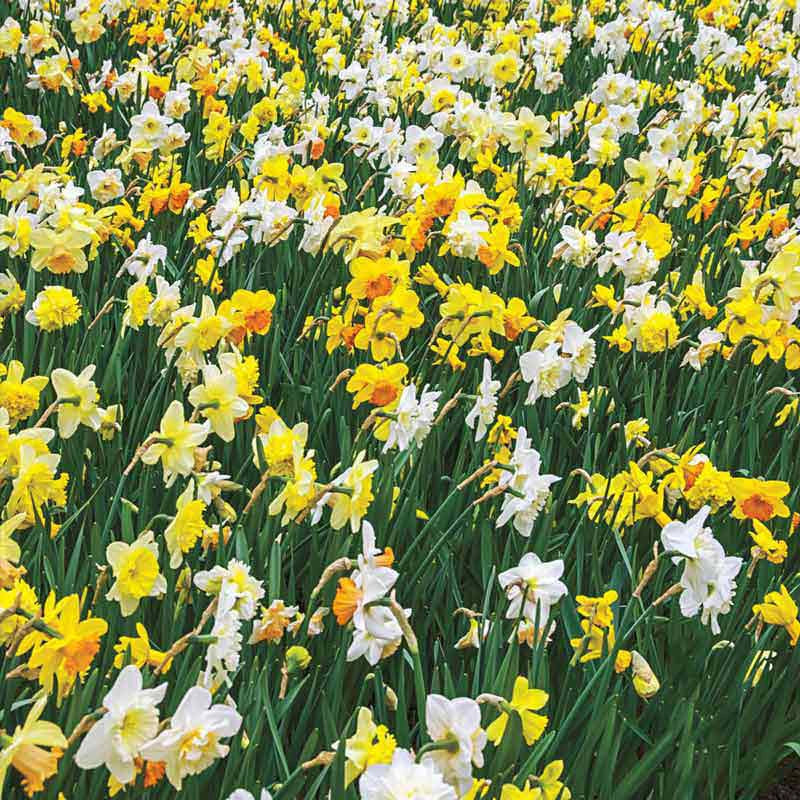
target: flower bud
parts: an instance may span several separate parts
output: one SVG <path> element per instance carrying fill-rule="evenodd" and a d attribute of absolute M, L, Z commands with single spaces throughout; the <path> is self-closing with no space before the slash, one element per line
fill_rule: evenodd
<path fill-rule="evenodd" d="M 647 661 L 635 650 L 631 651 L 632 661 L 633 681 L 634 687 L 638 695 L 646 700 L 651 698 L 660 690 L 660 682 Z"/>

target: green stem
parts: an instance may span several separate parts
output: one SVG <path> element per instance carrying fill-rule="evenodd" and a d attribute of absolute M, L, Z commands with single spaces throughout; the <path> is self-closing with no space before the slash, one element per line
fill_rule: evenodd
<path fill-rule="evenodd" d="M 214 635 L 208 634 L 199 634 L 191 636 L 191 642 L 199 644 L 214 644 L 218 641 L 218 637 Z"/>
<path fill-rule="evenodd" d="M 427 737 L 426 718 L 426 703 L 427 695 L 424 680 L 424 674 L 418 649 L 412 651 L 412 655 L 414 671 L 414 681 L 417 710 L 420 726 L 420 741 L 424 742 Z"/>
<path fill-rule="evenodd" d="M 17 608 L 16 613 L 31 621 L 34 629 L 46 634 L 52 638 L 62 638 L 62 635 L 42 621 L 41 618 L 35 617 L 33 614 L 22 608 Z"/>
<path fill-rule="evenodd" d="M 419 763 L 425 754 L 431 752 L 443 750 L 452 753 L 458 752 L 459 748 L 458 740 L 452 736 L 448 736 L 447 738 L 437 741 L 427 743 L 420 748 L 416 755 L 416 762 Z"/>

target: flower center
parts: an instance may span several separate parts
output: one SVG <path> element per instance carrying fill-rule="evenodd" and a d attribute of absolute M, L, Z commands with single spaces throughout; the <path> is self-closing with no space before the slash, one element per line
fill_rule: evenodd
<path fill-rule="evenodd" d="M 758 520 L 762 522 L 768 521 L 773 515 L 773 508 L 771 502 L 766 498 L 759 494 L 755 494 L 745 500 L 742 504 L 742 511 L 749 518 Z"/>

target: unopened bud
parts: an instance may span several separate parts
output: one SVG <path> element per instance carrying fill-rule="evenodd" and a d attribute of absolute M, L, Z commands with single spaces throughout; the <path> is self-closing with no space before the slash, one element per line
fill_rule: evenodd
<path fill-rule="evenodd" d="M 398 706 L 398 698 L 396 693 L 388 684 L 385 688 L 385 696 L 387 709 L 392 712 L 396 711 Z"/>

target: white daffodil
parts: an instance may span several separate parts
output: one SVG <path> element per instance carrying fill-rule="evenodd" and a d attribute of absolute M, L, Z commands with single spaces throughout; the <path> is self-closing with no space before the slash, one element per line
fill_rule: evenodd
<path fill-rule="evenodd" d="M 449 784 L 457 790 L 459 797 L 466 795 L 472 784 L 472 765 L 479 768 L 483 766 L 483 750 L 487 741 L 487 736 L 481 725 L 480 708 L 474 700 L 465 697 L 457 698 L 451 700 L 437 694 L 432 694 L 427 697 L 426 706 L 426 722 L 428 733 L 433 743 L 449 743 L 449 747 L 433 750 L 423 756 L 423 763 L 430 762 Z"/>
<path fill-rule="evenodd" d="M 497 409 L 497 394 L 501 387 L 501 382 L 492 379 L 492 369 L 490 360 L 484 358 L 482 380 L 478 387 L 474 405 L 465 417 L 465 422 L 468 427 L 473 428 L 477 426 L 475 436 L 475 442 L 483 439 L 489 427 L 494 421 Z"/>
<path fill-rule="evenodd" d="M 736 586 L 734 579 L 741 569 L 742 558 L 725 556 L 724 549 L 705 522 L 710 512 L 710 506 L 704 506 L 687 522 L 673 521 L 664 526 L 661 535 L 662 543 L 666 550 L 678 553 L 671 558 L 674 564 L 684 563 L 684 570 L 680 582 L 681 587 L 680 606 L 682 614 L 686 617 L 692 617 L 700 613 L 703 624 L 710 624 L 713 634 L 720 633 L 718 618 L 720 614 L 726 614 L 730 609 Z"/>
<path fill-rule="evenodd" d="M 256 800 L 252 793 L 244 789 L 236 789 L 226 800 Z M 266 789 L 262 789 L 258 800 L 272 800 L 272 796 Z"/>
<path fill-rule="evenodd" d="M 123 196 L 125 192 L 125 187 L 122 181 L 122 177 L 121 170 L 117 168 L 105 170 L 92 170 L 87 173 L 87 179 L 92 197 L 100 203 L 104 205 L 109 203 L 115 199 Z"/>
<path fill-rule="evenodd" d="M 143 689 L 143 679 L 138 667 L 130 664 L 120 672 L 114 685 L 103 699 L 103 705 L 107 710 L 103 717 L 88 731 L 75 755 L 75 760 L 80 768 L 89 770 L 105 764 L 116 780 L 123 784 L 132 781 L 135 775 L 135 759 L 139 757 L 143 747 L 157 737 L 159 724 L 159 713 L 157 707 L 165 696 L 168 684 L 164 683 L 152 689 Z"/>
<path fill-rule="evenodd" d="M 577 323 L 568 322 L 564 330 L 564 336 L 561 351 L 568 359 L 572 375 L 578 383 L 583 383 L 587 378 L 596 358 L 596 344 L 592 336 L 597 328 L 595 327 L 585 332 Z"/>
<path fill-rule="evenodd" d="M 525 403 L 530 405 L 535 403 L 539 397 L 551 397 L 561 388 L 567 384 L 571 376 L 570 362 L 559 354 L 559 347 L 558 343 L 553 343 L 543 350 L 535 350 L 524 353 L 520 358 L 520 370 L 523 380 L 530 385 Z"/>
<path fill-rule="evenodd" d="M 170 721 L 169 727 L 141 749 L 143 757 L 151 761 L 163 761 L 166 765 L 166 776 L 175 789 L 181 790 L 183 777 L 201 773 L 217 759 L 225 757 L 230 749 L 220 741 L 236 734 L 241 726 L 242 718 L 235 708 L 225 704 L 211 704 L 212 694 L 204 687 L 194 686 L 187 691 Z"/>
<path fill-rule="evenodd" d="M 540 473 L 541 461 L 540 455 L 530 444 L 525 428 L 521 427 L 518 432 L 514 453 L 510 462 L 500 475 L 498 486 L 505 489 L 501 511 L 496 521 L 496 527 L 501 527 L 513 519 L 514 528 L 523 536 L 530 537 L 534 523 L 550 495 L 550 486 L 561 478 L 557 475 Z"/>
<path fill-rule="evenodd" d="M 369 766 L 359 779 L 359 792 L 362 800 L 398 800 L 398 798 L 425 798 L 425 800 L 457 800 L 458 796 L 452 786 L 446 783 L 438 771 L 429 763 L 417 764 L 409 751 L 397 747 L 390 764 L 374 764 Z"/>
<path fill-rule="evenodd" d="M 250 573 L 250 566 L 242 561 L 231 559 L 226 568 L 218 564 L 211 569 L 197 572 L 194 577 L 194 584 L 208 595 L 220 595 L 224 589 L 235 599 L 232 608 L 242 620 L 251 620 L 258 609 L 259 602 L 265 593 L 262 582 L 253 577 Z"/>
<path fill-rule="evenodd" d="M 547 621 L 551 607 L 567 594 L 567 587 L 560 579 L 564 571 L 564 562 L 560 559 L 543 563 L 536 553 L 526 553 L 517 566 L 499 574 L 498 579 L 510 602 L 506 617 L 510 619 L 521 616 L 535 623 L 538 609 L 538 621 L 540 628 Z"/>
<path fill-rule="evenodd" d="M 383 449 L 384 453 L 395 446 L 400 452 L 406 450 L 413 440 L 419 447 L 431 430 L 438 407 L 438 399 L 441 392 L 432 392 L 426 391 L 427 385 L 423 390 L 418 401 L 416 386 L 412 383 L 404 388 L 389 423 L 388 436 Z"/>
<path fill-rule="evenodd" d="M 580 268 L 586 267 L 591 261 L 599 248 L 594 231 L 585 231 L 569 225 L 563 225 L 560 230 L 562 240 L 555 247 L 553 253 L 554 258 L 563 260 Z"/>
<path fill-rule="evenodd" d="M 194 423 L 185 421 L 183 405 L 176 399 L 170 405 L 162 418 L 159 431 L 148 437 L 151 443 L 140 459 L 146 464 L 155 464 L 160 458 L 163 468 L 165 485 L 170 488 L 178 475 L 185 476 L 191 474 L 195 461 L 194 457 L 195 449 L 204 442 L 210 431 L 210 422 Z"/>
<path fill-rule="evenodd" d="M 386 607 L 378 606 L 370 615 L 370 628 L 355 627 L 353 631 L 353 637 L 346 655 L 347 661 L 353 661 L 363 656 L 369 664 L 375 666 L 382 658 L 387 657 L 396 651 L 402 641 L 402 631 L 392 612 Z"/>
<path fill-rule="evenodd" d="M 234 609 L 236 597 L 231 584 L 225 584 L 220 592 L 211 635 L 213 640 L 206 650 L 206 669 L 201 683 L 213 691 L 226 680 L 228 673 L 235 671 L 239 666 L 242 641 L 241 629 L 242 619 Z"/>

